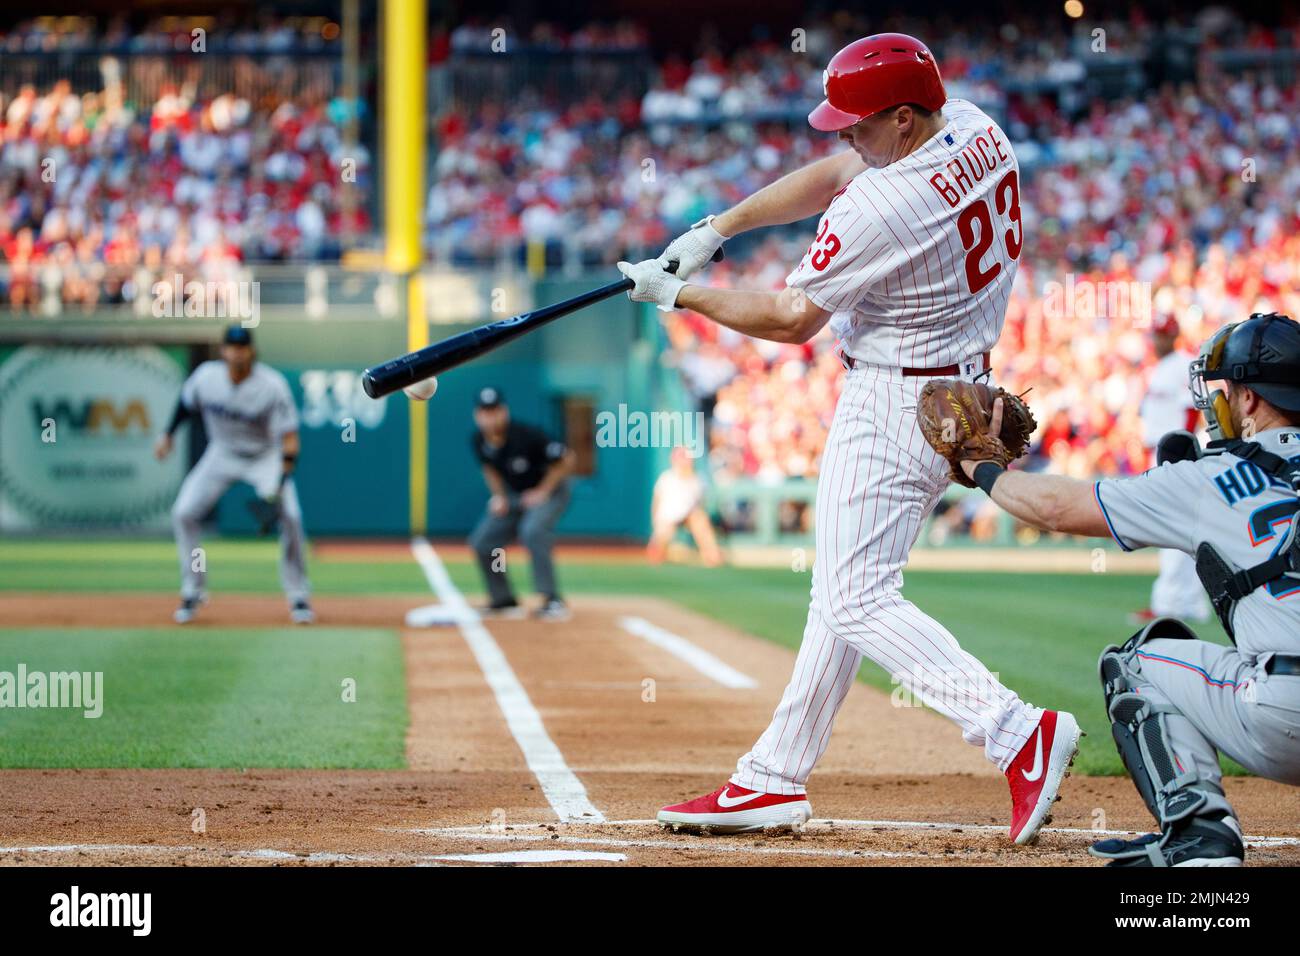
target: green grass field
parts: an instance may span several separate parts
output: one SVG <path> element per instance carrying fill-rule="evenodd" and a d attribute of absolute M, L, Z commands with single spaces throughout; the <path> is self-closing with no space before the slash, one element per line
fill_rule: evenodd
<path fill-rule="evenodd" d="M 104 670 L 114 704 L 112 719 L 87 720 L 70 710 L 6 711 L 0 726 L 0 766 L 116 766 L 401 767 L 407 721 L 400 646 L 396 631 L 347 629 L 205 631 L 201 642 L 168 627 L 146 631 L 4 629 L 0 621 L 0 670 L 13 670 L 19 660 L 31 670 Z M 932 572 L 909 572 L 904 590 L 909 598 L 948 627 L 963 645 L 1027 700 L 1076 713 L 1087 732 L 1077 769 L 1086 773 L 1122 773 L 1104 715 L 1094 664 L 1102 647 L 1131 634 L 1127 613 L 1146 604 L 1150 581 L 1138 576 Z M 765 570 L 565 562 L 560 581 L 570 594 L 634 594 L 667 598 L 734 627 L 794 648 L 800 641 L 806 612 L 810 575 L 781 569 Z M 174 550 L 169 542 L 0 541 L 0 591 L 172 591 L 175 586 Z M 313 586 L 321 594 L 427 594 L 425 579 L 414 562 L 328 562 L 312 565 Z M 208 546 L 209 584 L 214 591 L 277 592 L 276 545 L 267 541 L 214 541 Z M 480 589 L 475 570 L 466 562 L 448 563 L 455 584 L 474 595 Z M 860 675 L 865 682 L 889 691 L 889 676 L 869 663 Z M 357 680 L 357 703 L 342 702 L 341 680 Z M 1204 626 L 1202 636 L 1223 642 L 1218 626 Z"/>

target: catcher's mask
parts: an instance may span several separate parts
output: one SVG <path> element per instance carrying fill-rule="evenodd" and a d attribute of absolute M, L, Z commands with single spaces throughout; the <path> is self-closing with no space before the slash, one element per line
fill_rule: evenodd
<path fill-rule="evenodd" d="M 1195 406 L 1204 412 L 1211 438 L 1216 440 L 1240 437 L 1232 421 L 1226 391 L 1208 386 L 1209 382 L 1223 380 L 1247 385 L 1273 406 L 1286 411 L 1300 411 L 1300 323 L 1277 313 L 1261 314 L 1255 313 L 1247 321 L 1226 325 L 1205 342 L 1198 357 L 1189 366 L 1189 381 Z"/>

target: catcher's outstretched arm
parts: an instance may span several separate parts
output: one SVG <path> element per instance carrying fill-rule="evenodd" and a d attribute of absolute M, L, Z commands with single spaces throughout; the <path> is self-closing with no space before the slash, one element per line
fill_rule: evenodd
<path fill-rule="evenodd" d="M 990 493 L 992 500 L 1015 517 L 1041 530 L 1097 537 L 1110 537 L 1110 531 L 1090 483 L 1055 475 L 1034 474 L 1021 471 L 1007 471 L 997 478 Z M 962 461 L 963 470 L 972 477 L 980 462 Z"/>

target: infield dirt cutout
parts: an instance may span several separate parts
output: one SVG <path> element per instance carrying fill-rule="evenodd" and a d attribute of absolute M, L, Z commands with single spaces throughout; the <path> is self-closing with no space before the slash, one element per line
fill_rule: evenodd
<path fill-rule="evenodd" d="M 658 807 L 719 787 L 770 717 L 793 664 L 793 652 L 655 599 L 614 597 L 578 600 L 570 623 L 488 622 L 486 626 L 567 766 L 606 822 L 560 823 L 510 729 L 492 687 L 459 628 L 402 629 L 411 720 L 407 741 L 408 771 L 264 770 L 12 770 L 0 772 L 0 864 L 382 865 L 540 863 L 551 865 L 1086 865 L 1095 827 L 1145 831 L 1150 821 L 1127 778 L 1071 777 L 1051 825 L 1035 847 L 1013 848 L 1005 836 L 1009 799 L 1004 779 L 945 719 L 921 709 L 894 707 L 885 693 L 857 684 L 843 706 L 831 743 L 808 788 L 816 817 L 800 834 L 707 836 L 668 833 L 651 822 Z M 0 598 L 0 616 L 8 627 L 170 627 L 171 595 L 9 594 Z M 1250 865 L 1300 865 L 1297 790 L 1254 778 L 1230 778 L 1225 782 L 1248 833 L 1265 838 L 1250 846 Z M 321 625 L 400 628 L 406 610 L 430 602 L 427 596 L 316 599 Z M 677 635 L 757 681 L 753 689 L 724 687 L 672 653 L 618 626 L 631 614 Z M 217 595 L 185 639 L 201 639 L 204 627 L 285 627 L 285 606 L 278 596 Z M 207 832 L 191 832 L 192 811 L 203 807 Z"/>

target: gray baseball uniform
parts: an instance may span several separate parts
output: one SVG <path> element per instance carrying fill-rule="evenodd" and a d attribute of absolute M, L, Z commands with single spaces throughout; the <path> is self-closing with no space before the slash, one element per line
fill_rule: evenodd
<path fill-rule="evenodd" d="M 195 561 L 202 519 L 231 485 L 240 481 L 250 484 L 258 495 L 267 499 L 279 493 L 281 550 L 280 571 L 282 586 L 291 603 L 308 598 L 310 590 L 305 565 L 305 537 L 300 506 L 292 478 L 280 485 L 282 466 L 281 441 L 284 434 L 298 429 L 298 416 L 287 381 L 278 371 L 255 361 L 248 377 L 238 384 L 232 383 L 226 364 L 216 360 L 202 363 L 183 384 L 180 402 L 193 413 L 202 415 L 210 443 L 183 483 L 171 512 L 182 577 L 181 597 L 196 597 L 204 591 L 206 563 Z"/>
<path fill-rule="evenodd" d="M 1177 764 L 1222 797 L 1217 751 L 1222 751 L 1255 774 L 1285 783 L 1300 784 L 1300 676 L 1267 673 L 1265 666 L 1273 654 L 1300 655 L 1300 582 L 1276 583 L 1255 590 L 1238 602 L 1233 619 L 1236 647 L 1228 647 L 1204 641 L 1156 638 L 1139 645 L 1132 665 L 1139 670 L 1136 692 L 1186 718 L 1170 720 L 1168 726 Z M 1209 542 L 1238 568 L 1249 568 L 1269 558 L 1281 545 L 1288 524 L 1297 519 L 1300 503 L 1287 485 L 1249 462 L 1231 454 L 1219 454 L 1160 466 L 1136 478 L 1098 482 L 1093 489 L 1115 540 L 1126 550 L 1142 547 L 1172 548 L 1193 554 L 1201 543 Z M 1294 462 L 1300 455 L 1300 430 L 1278 427 L 1252 436 L 1264 449 Z"/>

